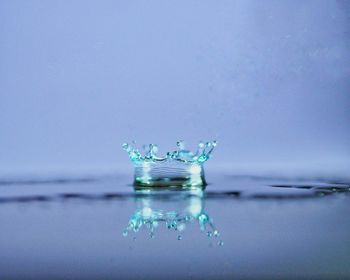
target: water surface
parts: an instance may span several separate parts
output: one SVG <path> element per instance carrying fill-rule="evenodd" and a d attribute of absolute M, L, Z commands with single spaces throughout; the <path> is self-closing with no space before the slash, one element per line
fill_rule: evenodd
<path fill-rule="evenodd" d="M 216 173 L 208 176 L 209 184 L 204 193 L 167 191 L 151 193 L 134 191 L 130 184 L 131 174 L 117 174 L 109 176 L 55 177 L 22 177 L 0 178 L 0 279 L 165 279 L 224 279 L 279 278 L 345 279 L 350 277 L 350 208 L 349 181 L 337 178 L 289 178 L 242 176 Z M 132 228 L 125 234 L 131 220 L 136 217 L 142 225 L 136 231 Z M 178 221 L 175 227 L 171 221 Z M 155 223 L 150 225 L 151 217 Z"/>

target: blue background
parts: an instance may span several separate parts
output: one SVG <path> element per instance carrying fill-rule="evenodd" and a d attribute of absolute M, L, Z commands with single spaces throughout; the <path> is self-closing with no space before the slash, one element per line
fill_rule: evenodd
<path fill-rule="evenodd" d="M 219 140 L 219 145 L 210 166 L 243 172 L 263 171 L 344 174 L 350 164 L 350 51 L 350 6 L 348 1 L 71 1 L 2 1 L 0 3 L 0 173 L 33 171 L 106 170 L 131 166 L 120 144 L 134 139 L 141 143 L 159 143 L 161 153 L 172 149 L 177 139 L 185 139 L 192 148 L 200 140 Z"/>

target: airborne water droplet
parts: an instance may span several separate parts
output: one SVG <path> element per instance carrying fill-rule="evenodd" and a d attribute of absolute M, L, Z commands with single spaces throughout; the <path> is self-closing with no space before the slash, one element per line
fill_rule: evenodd
<path fill-rule="evenodd" d="M 177 142 L 177 146 L 180 150 L 184 150 L 185 148 L 185 144 L 183 140 L 181 140 Z"/>

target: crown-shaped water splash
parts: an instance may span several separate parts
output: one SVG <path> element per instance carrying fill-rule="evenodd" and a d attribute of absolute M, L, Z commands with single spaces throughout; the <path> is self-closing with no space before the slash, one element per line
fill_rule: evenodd
<path fill-rule="evenodd" d="M 193 152 L 186 149 L 184 141 L 177 141 L 177 149 L 174 151 L 168 152 L 163 156 L 158 155 L 158 146 L 154 144 L 144 145 L 144 151 L 143 155 L 136 147 L 126 143 L 122 145 L 123 149 L 127 152 L 134 166 L 134 185 L 138 188 L 160 187 L 193 188 L 204 187 L 206 183 L 204 176 L 204 170 L 203 165 L 211 156 L 212 152 L 217 144 L 217 141 L 207 142 L 199 142 L 197 151 Z"/>

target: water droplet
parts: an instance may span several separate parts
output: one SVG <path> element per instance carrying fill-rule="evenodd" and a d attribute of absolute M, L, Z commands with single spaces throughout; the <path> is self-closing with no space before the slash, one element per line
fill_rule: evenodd
<path fill-rule="evenodd" d="M 128 231 L 126 230 L 124 230 L 122 234 L 125 238 L 128 234 Z"/>
<path fill-rule="evenodd" d="M 219 234 L 218 230 L 214 230 L 214 232 L 213 232 L 215 237 L 218 237 L 219 235 Z"/>
<path fill-rule="evenodd" d="M 224 243 L 221 239 L 218 243 L 219 246 L 223 246 L 224 244 Z"/>
<path fill-rule="evenodd" d="M 185 144 L 183 140 L 181 140 L 177 142 L 177 146 L 180 150 L 184 150 L 185 148 Z"/>
<path fill-rule="evenodd" d="M 207 221 L 208 223 L 208 219 L 209 220 L 207 215 L 203 213 L 204 214 L 199 215 L 198 218 L 199 222 L 202 224 L 206 223 Z"/>
<path fill-rule="evenodd" d="M 182 236 L 180 235 L 178 235 L 177 239 L 180 240 L 182 240 Z"/>
<path fill-rule="evenodd" d="M 208 231 L 207 234 L 208 237 L 210 237 L 214 234 L 210 231 Z"/>
<path fill-rule="evenodd" d="M 154 144 L 152 147 L 152 154 L 155 155 L 158 153 L 158 146 Z"/>
<path fill-rule="evenodd" d="M 133 229 L 134 232 L 138 232 L 140 228 L 140 225 L 136 225 Z"/>
<path fill-rule="evenodd" d="M 182 223 L 183 224 L 179 224 L 177 228 L 179 230 L 177 231 L 181 231 L 180 232 L 185 230 L 186 225 Z"/>

